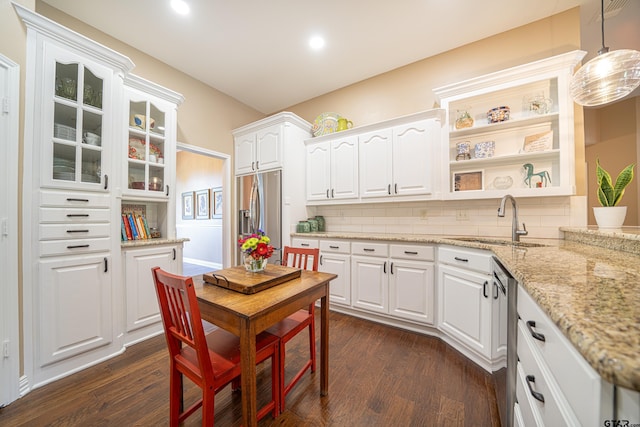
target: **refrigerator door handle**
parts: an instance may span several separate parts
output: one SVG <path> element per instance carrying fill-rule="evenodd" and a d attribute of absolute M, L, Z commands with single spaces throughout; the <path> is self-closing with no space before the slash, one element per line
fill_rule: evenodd
<path fill-rule="evenodd" d="M 250 224 L 250 232 L 255 234 L 260 224 L 261 215 L 260 208 L 260 195 L 258 181 L 258 177 L 254 174 L 252 185 L 250 201 L 250 216 L 249 220 Z"/>

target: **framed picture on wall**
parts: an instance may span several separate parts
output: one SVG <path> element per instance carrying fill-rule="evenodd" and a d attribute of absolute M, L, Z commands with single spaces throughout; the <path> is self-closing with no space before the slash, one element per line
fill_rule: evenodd
<path fill-rule="evenodd" d="M 207 189 L 205 190 L 200 190 L 195 192 L 196 202 L 196 219 L 209 219 L 209 190 Z"/>
<path fill-rule="evenodd" d="M 476 171 L 456 172 L 453 176 L 453 183 L 452 183 L 454 191 L 464 191 L 483 190 L 484 186 L 484 179 L 482 170 L 478 170 Z"/>
<path fill-rule="evenodd" d="M 182 195 L 182 219 L 185 220 L 194 219 L 194 192 L 183 192 Z"/>
<path fill-rule="evenodd" d="M 222 218 L 222 187 L 216 187 L 211 189 L 211 218 Z"/>

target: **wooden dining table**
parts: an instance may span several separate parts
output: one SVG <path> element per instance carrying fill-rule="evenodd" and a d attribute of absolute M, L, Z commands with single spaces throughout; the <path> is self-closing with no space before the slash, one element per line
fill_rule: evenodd
<path fill-rule="evenodd" d="M 247 294 L 204 282 L 203 280 L 194 280 L 201 316 L 205 320 L 238 336 L 240 340 L 241 364 L 242 413 L 244 426 L 257 426 L 256 366 L 256 335 L 300 309 L 307 307 L 319 299 L 321 316 L 320 363 L 320 394 L 324 397 L 328 392 L 329 324 L 329 282 L 338 276 L 333 274 L 303 270 L 300 276 L 252 294 Z"/>

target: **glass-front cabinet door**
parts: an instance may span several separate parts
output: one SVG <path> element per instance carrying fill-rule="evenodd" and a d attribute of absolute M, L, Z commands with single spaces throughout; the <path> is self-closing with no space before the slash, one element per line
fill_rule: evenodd
<path fill-rule="evenodd" d="M 165 136 L 167 121 L 167 109 L 161 102 L 148 99 L 137 91 L 129 90 L 128 95 L 128 126 L 127 185 L 127 192 L 165 198 L 169 196 L 168 175 L 166 157 L 172 155 L 168 150 L 168 145 Z"/>
<path fill-rule="evenodd" d="M 43 133 L 41 183 L 45 186 L 79 189 L 109 190 L 108 176 L 110 164 L 110 119 L 107 112 L 110 99 L 110 84 L 111 72 L 103 66 L 86 61 L 75 55 L 53 46 L 47 51 L 43 79 Z"/>

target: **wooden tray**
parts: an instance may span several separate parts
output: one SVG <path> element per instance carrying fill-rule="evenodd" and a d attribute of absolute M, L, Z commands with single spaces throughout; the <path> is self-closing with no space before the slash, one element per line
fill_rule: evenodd
<path fill-rule="evenodd" d="M 203 274 L 203 278 L 205 282 L 246 294 L 253 294 L 301 276 L 301 270 L 294 268 L 268 264 L 265 270 L 259 273 L 252 273 L 245 270 L 244 266 L 237 266 L 210 273 Z"/>

